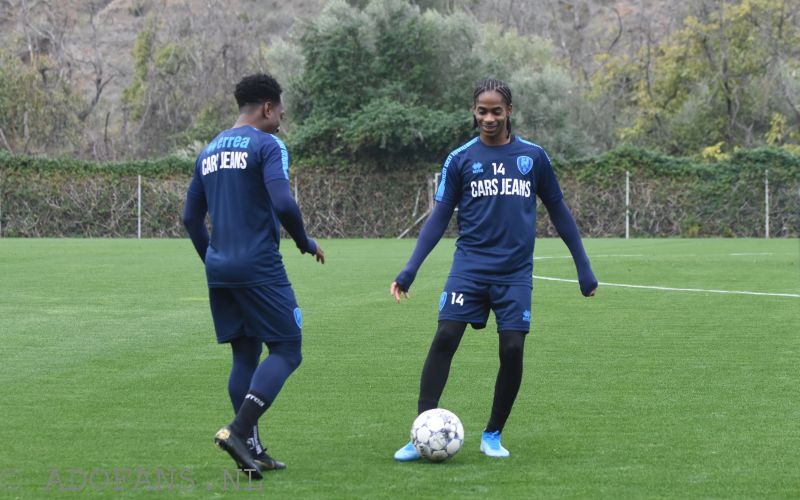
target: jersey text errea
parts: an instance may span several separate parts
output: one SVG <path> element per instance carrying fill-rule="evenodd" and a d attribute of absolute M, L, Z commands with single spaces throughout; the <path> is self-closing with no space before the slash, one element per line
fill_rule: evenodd
<path fill-rule="evenodd" d="M 234 151 L 224 150 L 217 153 L 204 157 L 201 162 L 201 172 L 203 176 L 216 172 L 221 169 L 245 169 L 247 165 L 248 152 L 246 151 L 250 142 L 251 137 L 237 135 L 232 137 L 219 137 L 213 142 L 208 145 L 205 150 L 206 154 L 211 153 L 215 150 L 220 148 L 227 149 L 240 149 L 244 151 Z"/>

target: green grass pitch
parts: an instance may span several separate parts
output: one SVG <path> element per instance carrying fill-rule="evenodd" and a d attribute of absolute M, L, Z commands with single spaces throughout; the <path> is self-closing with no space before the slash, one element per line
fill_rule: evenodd
<path fill-rule="evenodd" d="M 409 300 L 397 306 L 388 294 L 389 284 L 411 253 L 414 240 L 322 240 L 329 262 L 322 267 L 284 241 L 285 261 L 304 315 L 304 360 L 262 422 L 262 437 L 272 453 L 290 467 L 257 483 L 235 482 L 229 458 L 211 444 L 214 432 L 233 417 L 226 390 L 230 352 L 214 340 L 202 267 L 188 240 L 0 240 L 0 380 L 2 384 L 2 451 L 0 455 L 0 497 L 184 497 L 246 495 L 279 498 L 427 497 L 552 498 L 663 498 L 800 497 L 800 297 L 755 296 L 601 286 L 595 298 L 583 299 L 575 283 L 534 280 L 532 332 L 527 341 L 523 386 L 503 438 L 513 456 L 502 461 L 479 454 L 479 434 L 488 418 L 497 363 L 495 324 L 482 331 L 469 330 L 457 355 L 441 404 L 461 417 L 467 437 L 460 454 L 446 464 L 394 463 L 392 453 L 405 442 L 415 413 L 419 374 L 435 326 L 438 299 L 452 259 L 453 240 L 442 241 L 421 268 Z M 793 240 L 667 240 L 587 240 L 585 244 L 600 282 L 682 288 L 800 294 L 800 242 Z M 574 279 L 574 267 L 561 240 L 537 241 L 535 275 Z"/>

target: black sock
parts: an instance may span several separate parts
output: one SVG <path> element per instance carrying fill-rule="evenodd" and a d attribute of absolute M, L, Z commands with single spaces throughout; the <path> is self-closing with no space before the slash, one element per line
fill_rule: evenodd
<path fill-rule="evenodd" d="M 252 427 L 252 435 L 247 441 L 248 448 L 249 448 L 255 452 L 253 453 L 257 456 L 263 452 L 263 446 L 260 441 L 259 433 L 257 424 Z"/>
<path fill-rule="evenodd" d="M 500 366 L 497 377 L 491 416 L 485 430 L 487 432 L 503 431 L 502 430 L 510 414 L 521 384 L 523 368 L 523 356 L 525 333 L 521 332 L 504 332 L 499 335 L 499 346 Z"/>
<path fill-rule="evenodd" d="M 257 424 L 258 420 L 269 407 L 271 402 L 267 401 L 260 395 L 250 390 L 246 396 L 230 427 L 233 432 L 239 436 L 248 437 L 252 435 L 253 429 Z"/>
<path fill-rule="evenodd" d="M 420 391 L 418 403 L 418 414 L 437 407 L 438 403 L 447 381 L 452 360 L 457 349 L 466 327 L 466 323 L 444 320 L 439 322 L 436 334 L 433 340 L 423 367 L 420 383 Z"/>

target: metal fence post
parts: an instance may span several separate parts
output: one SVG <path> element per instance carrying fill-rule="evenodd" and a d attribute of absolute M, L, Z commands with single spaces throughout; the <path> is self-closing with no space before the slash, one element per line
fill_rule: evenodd
<path fill-rule="evenodd" d="M 625 190 L 625 240 L 629 239 L 629 229 L 630 207 L 630 194 L 629 171 L 626 171 Z"/>
<path fill-rule="evenodd" d="M 141 179 L 141 175 L 138 175 L 137 178 L 137 231 L 137 239 L 141 239 L 141 229 L 142 205 L 142 194 Z"/>
<path fill-rule="evenodd" d="M 0 176 L 0 238 L 2 238 L 2 188 L 4 185 L 4 180 L 3 176 Z"/>
<path fill-rule="evenodd" d="M 769 240 L 769 188 L 768 173 L 768 169 L 765 169 L 765 230 L 765 238 Z"/>

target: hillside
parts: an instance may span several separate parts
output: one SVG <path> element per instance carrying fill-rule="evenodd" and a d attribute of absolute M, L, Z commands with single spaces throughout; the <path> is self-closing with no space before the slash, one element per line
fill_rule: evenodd
<path fill-rule="evenodd" d="M 89 2 L 77 0 L 0 0 L 0 40 L 23 60 L 29 60 L 31 52 L 42 52 L 62 61 L 71 77 L 90 97 L 95 93 L 98 74 L 103 81 L 111 79 L 103 89 L 100 108 L 113 107 L 133 75 L 133 49 L 137 35 L 149 17 L 154 17 L 162 30 L 192 31 L 200 30 L 208 34 L 209 44 L 213 44 L 220 23 L 230 18 L 256 20 L 257 31 L 238 35 L 269 43 L 292 34 L 299 20 L 315 18 L 327 0 L 258 1 L 254 0 L 98 0 Z M 448 9 L 467 8 L 477 22 L 492 21 L 524 33 L 534 34 L 549 39 L 572 61 L 579 63 L 601 51 L 641 35 L 641 20 L 646 17 L 648 27 L 658 34 L 666 33 L 673 27 L 676 11 L 670 2 L 655 0 L 610 2 L 601 0 L 584 1 L 540 0 L 517 2 L 510 0 L 488 0 L 484 1 L 422 1 L 417 4 Z"/>
<path fill-rule="evenodd" d="M 359 78 L 373 83 L 373 93 L 395 92 L 398 74 L 422 61 L 434 61 L 430 51 L 439 51 L 440 63 L 415 76 L 410 88 L 437 74 L 426 90 L 462 76 L 461 89 L 489 73 L 514 83 L 530 113 L 527 131 L 549 140 L 555 149 L 569 155 L 603 151 L 623 142 L 673 153 L 697 154 L 710 147 L 726 151 L 763 144 L 796 144 L 800 138 L 800 81 L 797 77 L 800 18 L 796 0 L 666 2 L 661 0 L 127 0 L 0 0 L 0 105 L 0 147 L 16 153 L 68 154 L 100 160 L 149 157 L 192 151 L 235 115 L 230 96 L 233 84 L 246 73 L 272 71 L 285 86 L 287 103 L 300 123 L 317 103 L 332 101 L 324 94 L 306 95 L 292 102 L 309 85 L 350 81 L 360 66 L 376 68 L 385 54 L 397 65 L 378 75 L 363 73 Z M 324 57 L 311 66 L 304 63 L 329 34 L 334 33 Z M 356 83 L 331 90 L 336 95 L 365 88 Z M 422 46 L 414 23 L 431 31 Z M 311 25 L 324 37 L 299 39 Z M 387 37 L 380 54 L 369 52 L 379 37 Z M 329 64 L 335 71 L 314 77 L 313 70 Z M 447 76 L 436 71 L 452 63 Z M 579 152 L 570 143 L 586 144 Z"/>
<path fill-rule="evenodd" d="M 150 16 L 157 19 L 160 29 L 171 31 L 201 30 L 208 33 L 210 43 L 214 43 L 215 19 L 223 19 L 215 12 L 233 13 L 240 19 L 245 16 L 257 20 L 262 28 L 253 38 L 269 41 L 282 38 L 291 32 L 297 21 L 315 14 L 324 0 L 294 0 L 287 2 L 276 0 L 257 1 L 253 0 L 161 0 L 102 0 L 89 2 L 78 0 L 0 0 L 0 39 L 5 47 L 11 47 L 22 60 L 30 60 L 30 52 L 42 52 L 57 60 L 63 71 L 69 71 L 71 80 L 86 92 L 90 100 L 96 92 L 96 79 L 109 80 L 102 90 L 102 95 L 98 107 L 100 111 L 114 108 L 124 88 L 130 84 L 133 71 L 133 49 L 137 36 Z"/>

